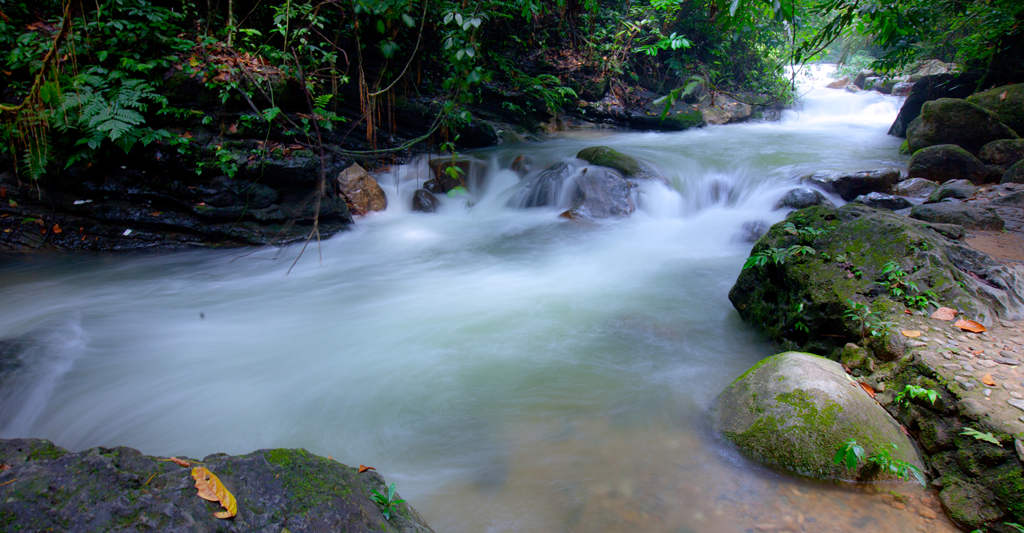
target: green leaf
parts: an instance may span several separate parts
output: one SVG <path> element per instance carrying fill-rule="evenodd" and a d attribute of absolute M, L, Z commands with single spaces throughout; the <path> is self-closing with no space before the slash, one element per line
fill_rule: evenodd
<path fill-rule="evenodd" d="M 988 442 L 998 446 L 1001 445 L 999 439 L 989 432 L 981 432 L 973 428 L 965 427 L 961 434 L 972 437 L 977 440 Z"/>
<path fill-rule="evenodd" d="M 401 16 L 403 22 L 410 28 L 415 26 L 415 21 L 412 17 L 407 14 L 403 13 Z"/>

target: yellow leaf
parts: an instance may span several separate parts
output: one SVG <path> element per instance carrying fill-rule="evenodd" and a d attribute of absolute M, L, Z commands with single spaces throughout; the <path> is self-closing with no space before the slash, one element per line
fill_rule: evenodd
<path fill-rule="evenodd" d="M 954 326 L 962 330 L 971 332 L 976 333 L 981 333 L 988 330 L 981 324 L 973 320 L 959 319 L 954 324 Z"/>
<path fill-rule="evenodd" d="M 981 380 L 985 385 L 992 386 L 992 387 L 996 386 L 996 383 L 991 375 L 992 374 L 986 373 L 981 379 Z"/>
<path fill-rule="evenodd" d="M 237 503 L 234 497 L 214 474 L 204 467 L 194 467 L 191 474 L 195 481 L 198 496 L 204 499 L 212 501 L 217 501 L 227 510 L 214 513 L 215 518 L 225 519 L 235 517 L 237 513 Z"/>
<path fill-rule="evenodd" d="M 921 336 L 921 331 L 917 330 L 901 330 L 902 335 L 909 338 L 916 338 Z"/>

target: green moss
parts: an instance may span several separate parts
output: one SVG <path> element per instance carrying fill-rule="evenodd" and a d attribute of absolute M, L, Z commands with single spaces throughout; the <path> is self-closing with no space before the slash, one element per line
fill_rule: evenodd
<path fill-rule="evenodd" d="M 291 503 L 291 512 L 304 515 L 313 509 L 329 503 L 334 500 L 348 497 L 352 493 L 351 484 L 356 482 L 352 473 L 336 462 L 313 455 L 303 449 L 276 449 L 264 451 L 264 457 L 268 462 L 281 468 L 278 478 L 282 484 Z"/>
<path fill-rule="evenodd" d="M 641 169 L 640 165 L 637 160 L 632 157 L 617 151 L 607 146 L 596 146 L 582 149 L 577 153 L 576 157 L 586 161 L 594 165 L 612 168 L 619 171 L 626 176 L 632 176 L 640 173 Z"/>
<path fill-rule="evenodd" d="M 990 487 L 997 498 L 1007 511 L 1012 514 L 1016 521 L 1024 521 L 1024 476 L 1019 463 L 1008 462 L 1008 464 L 990 473 L 992 481 Z"/>
<path fill-rule="evenodd" d="M 40 446 L 33 449 L 28 455 L 27 459 L 31 461 L 52 460 L 59 458 L 68 453 L 67 451 L 47 441 Z"/>

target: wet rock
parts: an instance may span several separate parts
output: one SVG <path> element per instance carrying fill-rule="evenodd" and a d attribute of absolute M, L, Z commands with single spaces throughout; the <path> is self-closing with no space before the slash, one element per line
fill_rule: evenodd
<path fill-rule="evenodd" d="M 994 113 L 999 119 L 1003 123 L 1019 134 L 1024 131 L 1024 83 L 1000 86 L 985 91 L 979 92 L 967 97 L 967 101 L 980 106 Z"/>
<path fill-rule="evenodd" d="M 634 158 L 607 146 L 595 146 L 582 149 L 575 156 L 594 165 L 607 167 L 617 170 L 627 177 L 632 177 L 641 173 L 642 168 L 639 162 Z"/>
<path fill-rule="evenodd" d="M 912 68 L 908 77 L 912 81 L 917 81 L 931 76 L 948 74 L 956 70 L 956 65 L 952 63 L 947 63 L 937 59 L 929 59 L 920 62 Z"/>
<path fill-rule="evenodd" d="M 849 77 L 844 77 L 834 81 L 830 83 L 825 87 L 835 89 L 842 89 L 849 85 L 851 81 Z"/>
<path fill-rule="evenodd" d="M 979 159 L 985 163 L 995 165 L 1005 169 L 1017 162 L 1024 159 L 1024 139 L 999 139 L 986 144 L 979 150 Z"/>
<path fill-rule="evenodd" d="M 630 215 L 635 209 L 631 184 L 615 170 L 600 167 L 580 168 L 563 162 L 556 164 L 533 176 L 526 178 L 520 185 L 520 189 L 510 200 L 509 205 L 516 207 L 561 207 L 566 208 L 571 218 L 600 218 Z"/>
<path fill-rule="evenodd" d="M 928 197 L 926 203 L 933 203 L 941 201 L 948 198 L 959 199 L 967 199 L 973 197 L 979 188 L 970 181 L 962 179 L 953 179 L 945 182 Z"/>
<path fill-rule="evenodd" d="M 939 182 L 943 182 L 953 179 L 967 179 L 975 183 L 983 183 L 994 180 L 989 169 L 978 159 L 970 153 L 957 145 L 949 144 L 940 144 L 921 149 L 913 154 L 909 163 L 908 170 L 908 176 L 923 178 Z"/>
<path fill-rule="evenodd" d="M 511 163 L 510 168 L 513 171 L 521 178 L 528 174 L 531 171 L 533 164 L 532 158 L 524 154 L 516 157 Z"/>
<path fill-rule="evenodd" d="M 221 506 L 197 497 L 190 471 L 162 458 L 147 456 L 131 448 L 95 448 L 73 453 L 40 439 L 0 440 L 0 456 L 11 468 L 0 473 L 0 490 L 5 528 L 36 531 L 51 530 L 109 531 L 114 530 L 212 531 L 392 531 L 425 533 L 433 531 L 408 503 L 398 503 L 390 520 L 385 520 L 378 506 L 370 500 L 371 490 L 386 491 L 384 478 L 372 471 L 359 474 L 356 469 L 302 450 L 275 449 L 234 456 L 219 454 L 207 456 L 201 464 L 217 475 L 236 499 L 239 513 L 228 521 L 212 516 Z M 2 483 L 16 478 L 16 483 Z"/>
<path fill-rule="evenodd" d="M 477 183 L 483 176 L 486 167 L 482 162 L 463 157 L 443 157 L 429 160 L 428 164 L 433 178 L 424 183 L 423 188 L 432 193 L 438 195 L 447 194 L 450 190 L 460 186 L 473 190 L 483 184 Z"/>
<path fill-rule="evenodd" d="M 768 231 L 769 224 L 763 221 L 747 221 L 742 224 L 740 234 L 740 240 L 743 242 L 754 243 L 763 235 Z"/>
<path fill-rule="evenodd" d="M 1019 138 L 1015 132 L 1000 121 L 994 113 L 986 109 L 959 98 L 941 98 L 923 104 L 920 115 L 910 123 L 907 129 L 907 139 L 909 147 L 912 152 L 931 146 L 945 144 L 953 144 L 958 145 L 975 154 L 987 143 L 997 139 Z"/>
<path fill-rule="evenodd" d="M 339 174 L 337 178 L 337 184 L 339 193 L 344 199 L 349 209 L 353 214 L 362 215 L 372 211 L 381 211 L 387 208 L 387 199 L 386 195 L 377 182 L 368 172 L 359 165 L 354 163 Z"/>
<path fill-rule="evenodd" d="M 917 198 L 924 198 L 930 195 L 939 185 L 937 182 L 923 178 L 916 178 L 912 177 L 896 184 L 894 188 L 894 192 L 899 195 Z"/>
<path fill-rule="evenodd" d="M 910 441 L 884 409 L 848 377 L 839 363 L 808 353 L 786 352 L 765 359 L 738 378 L 723 391 L 716 402 L 713 413 L 714 426 L 747 456 L 762 463 L 790 472 L 820 479 L 867 479 L 887 476 L 872 470 L 863 462 L 855 473 L 833 462 L 835 451 L 848 439 L 856 439 L 869 455 L 882 443 L 892 442 L 898 446 L 893 456 L 922 468 L 922 462 Z"/>
<path fill-rule="evenodd" d="M 869 170 L 850 173 L 823 171 L 800 178 L 804 181 L 811 183 L 829 191 L 834 191 L 847 201 L 851 201 L 859 195 L 874 192 L 889 193 L 900 178 L 900 173 L 898 169 L 887 168 L 883 169 Z"/>
<path fill-rule="evenodd" d="M 860 195 L 855 198 L 852 202 L 860 203 L 875 208 L 880 209 L 895 210 L 904 209 L 912 206 L 911 202 L 905 198 L 888 194 L 876 192 Z"/>
<path fill-rule="evenodd" d="M 424 189 L 418 189 L 413 193 L 412 204 L 412 210 L 420 212 L 431 213 L 436 212 L 439 206 L 439 200 L 430 192 Z"/>
<path fill-rule="evenodd" d="M 993 209 L 977 207 L 960 202 L 940 202 L 942 203 L 926 204 L 913 207 L 910 214 L 911 218 L 932 222 L 952 224 L 956 224 L 968 229 L 1001 230 L 1004 225 L 1004 221 Z"/>
<path fill-rule="evenodd" d="M 775 205 L 775 209 L 791 208 L 795 209 L 799 209 L 816 205 L 834 206 L 835 205 L 820 192 L 816 190 L 804 187 L 800 187 L 789 190 Z"/>
<path fill-rule="evenodd" d="M 1024 159 L 1011 166 L 1003 175 L 1000 183 L 1004 184 L 1009 183 L 1024 183 Z"/>
<path fill-rule="evenodd" d="M 909 80 L 914 83 L 897 117 L 887 133 L 899 137 L 905 137 L 908 125 L 920 114 L 923 104 L 928 101 L 940 98 L 965 98 L 974 92 L 979 76 L 972 74 L 954 74 L 942 73 L 942 74 L 918 76 L 912 75 Z"/>
<path fill-rule="evenodd" d="M 894 96 L 908 96 L 911 92 L 914 86 L 914 82 L 906 81 L 902 81 L 894 84 L 892 88 L 891 94 Z"/>

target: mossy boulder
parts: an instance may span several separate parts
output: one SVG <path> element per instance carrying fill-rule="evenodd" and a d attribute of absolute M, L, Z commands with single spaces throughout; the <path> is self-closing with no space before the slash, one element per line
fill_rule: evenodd
<path fill-rule="evenodd" d="M 616 169 L 628 178 L 641 173 L 642 168 L 639 162 L 634 158 L 607 146 L 595 146 L 582 149 L 576 155 L 576 157 L 594 165 Z"/>
<path fill-rule="evenodd" d="M 975 183 L 984 183 L 988 181 L 994 181 L 994 177 L 984 163 L 966 150 L 954 144 L 942 144 L 926 147 L 915 152 L 911 158 L 908 167 L 908 175 L 913 178 L 923 178 L 941 183 L 953 179 L 967 179 Z"/>
<path fill-rule="evenodd" d="M 931 146 L 942 144 L 956 144 L 973 153 L 977 153 L 983 145 L 994 140 L 1019 137 L 1015 131 L 1001 122 L 998 116 L 987 109 L 959 98 L 940 98 L 923 103 L 920 115 L 911 122 L 907 129 L 907 141 L 912 152 Z"/>
<path fill-rule="evenodd" d="M 1006 168 L 1021 160 L 1024 160 L 1024 139 L 1000 139 L 988 143 L 983 146 L 979 152 L 979 159 L 985 163 L 997 166 L 1002 168 Z"/>
<path fill-rule="evenodd" d="M 912 443 L 886 411 L 847 375 L 839 363 L 809 353 L 785 352 L 763 360 L 734 381 L 719 396 L 713 414 L 716 428 L 750 458 L 776 468 L 801 475 L 821 479 L 871 479 L 876 473 L 864 462 L 853 472 L 832 462 L 837 451 L 848 439 L 855 439 L 868 455 L 885 450 L 891 451 L 892 457 L 925 469 Z"/>
<path fill-rule="evenodd" d="M 198 498 L 189 469 L 163 458 L 147 456 L 131 448 L 95 448 L 73 453 L 40 439 L 0 440 L 0 459 L 11 468 L 0 471 L 0 498 L 4 530 L 123 531 L 153 530 L 166 531 L 383 531 L 425 533 L 433 531 L 413 508 L 404 502 L 396 505 L 387 521 L 369 497 L 372 490 L 386 492 L 384 478 L 372 471 L 358 473 L 357 469 L 300 449 L 261 450 L 237 457 L 218 453 L 204 458 L 200 464 L 213 472 L 236 498 L 239 513 L 228 521 L 213 517 L 220 505 Z"/>
<path fill-rule="evenodd" d="M 872 317 L 883 321 L 902 313 L 907 302 L 891 296 L 882 272 L 888 262 L 894 261 L 920 291 L 932 290 L 941 304 L 956 308 L 976 320 L 989 323 L 997 317 L 1024 317 L 1024 268 L 1003 265 L 949 237 L 963 234 L 960 226 L 927 223 L 857 204 L 848 204 L 838 209 L 816 206 L 792 212 L 758 240 L 728 297 L 743 319 L 761 329 L 771 338 L 789 348 L 835 355 L 848 342 L 862 342 L 868 333 L 856 319 L 844 317 L 853 301 L 866 306 Z"/>
<path fill-rule="evenodd" d="M 977 193 L 978 189 L 971 181 L 963 179 L 954 179 L 945 182 L 928 196 L 926 203 L 935 203 L 949 198 L 956 199 L 966 199 L 970 198 Z"/>
<path fill-rule="evenodd" d="M 1004 184 L 1009 183 L 1024 183 L 1024 160 L 1021 160 L 1013 165 L 1004 173 L 1000 183 Z"/>
<path fill-rule="evenodd" d="M 1019 133 L 1024 131 L 1024 83 L 1006 85 L 994 88 L 968 96 L 967 101 L 980 106 L 994 113 L 1000 121 Z"/>

